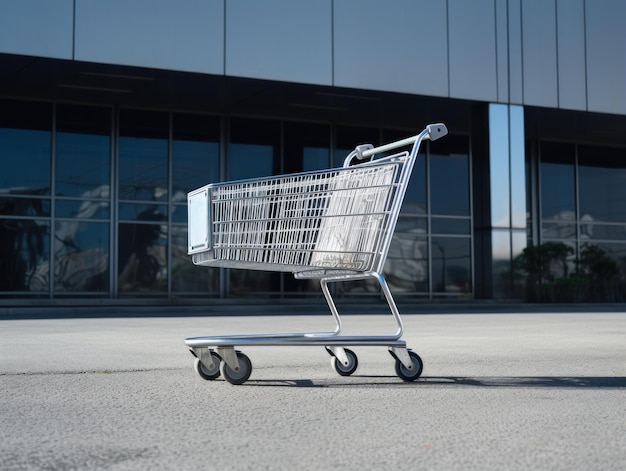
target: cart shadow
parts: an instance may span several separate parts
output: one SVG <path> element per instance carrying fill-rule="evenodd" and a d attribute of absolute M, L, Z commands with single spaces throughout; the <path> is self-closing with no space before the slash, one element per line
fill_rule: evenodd
<path fill-rule="evenodd" d="M 376 376 L 354 375 L 349 378 L 343 378 L 332 380 L 248 380 L 243 386 L 272 387 L 319 388 L 346 388 L 359 387 L 382 388 L 431 387 L 470 387 L 493 388 L 546 388 L 579 389 L 626 389 L 626 377 L 553 377 L 549 376 L 525 377 L 458 377 L 454 376 L 434 377 L 422 377 L 414 382 L 402 382 L 395 376 Z"/>

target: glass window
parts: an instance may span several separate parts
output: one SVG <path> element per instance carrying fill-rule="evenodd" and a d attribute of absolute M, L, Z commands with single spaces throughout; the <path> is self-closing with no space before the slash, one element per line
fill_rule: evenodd
<path fill-rule="evenodd" d="M 168 154 L 169 122 L 168 113 L 131 110 L 120 110 L 119 166 L 119 198 L 125 200 L 168 201 Z"/>
<path fill-rule="evenodd" d="M 373 128 L 364 128 L 356 127 L 338 126 L 336 133 L 336 144 L 333 158 L 334 162 L 333 167 L 342 167 L 345 159 L 349 153 L 353 151 L 357 145 L 367 144 L 371 144 L 375 146 L 379 145 L 380 141 L 380 130 Z"/>
<path fill-rule="evenodd" d="M 575 219 L 575 173 L 574 164 L 575 152 L 574 145 L 570 144 L 553 143 L 543 142 L 540 148 L 540 177 L 541 199 L 542 219 L 560 220 L 569 221 Z"/>
<path fill-rule="evenodd" d="M 431 210 L 432 214 L 445 215 L 470 216 L 469 173 L 469 138 L 462 136 L 447 136 L 446 138 L 430 145 L 430 180 Z"/>
<path fill-rule="evenodd" d="M 229 173 L 229 180 L 235 180 L 269 176 L 280 172 L 280 123 L 275 121 L 244 119 L 231 119 L 230 140 L 228 147 Z M 269 294 L 275 294 L 280 291 L 281 274 L 264 271 L 231 269 L 229 273 L 229 291 L 232 296 Z"/>
<path fill-rule="evenodd" d="M 55 213 L 56 217 L 65 218 L 96 219 L 107 219 L 110 217 L 109 202 L 107 201 L 93 200 L 61 200 L 57 199 L 55 203 Z"/>
<path fill-rule="evenodd" d="M 230 140 L 228 150 L 229 180 L 235 180 L 267 176 L 280 173 L 280 123 L 276 121 L 241 119 L 233 119 L 231 123 Z"/>
<path fill-rule="evenodd" d="M 173 191 L 172 202 L 186 202 L 186 194 L 190 191 L 210 183 L 219 181 L 220 131 L 220 123 L 219 118 L 210 116 L 178 114 L 173 114 L 172 167 L 172 187 Z"/>
<path fill-rule="evenodd" d="M 443 234 L 466 235 L 470 235 L 470 220 L 463 218 L 446 218 L 432 217 L 431 222 L 432 228 L 431 232 L 434 234 Z"/>
<path fill-rule="evenodd" d="M 167 225 L 132 223 L 120 223 L 118 238 L 118 288 L 120 293 L 133 292 L 159 294 L 167 295 L 167 243 Z"/>
<path fill-rule="evenodd" d="M 120 203 L 119 216 L 121 220 L 132 221 L 167 221 L 167 205 L 134 203 Z"/>
<path fill-rule="evenodd" d="M 100 198 L 109 198 L 110 189 L 110 151 L 111 129 L 111 111 L 107 108 L 103 108 L 68 105 L 58 105 L 57 110 L 55 169 L 55 195 L 62 196 Z"/>
<path fill-rule="evenodd" d="M 50 229 L 48 221 L 31 219 L 12 219 L 0 218 L 0 272 L 0 291 L 26 291 L 43 293 L 49 291 Z"/>
<path fill-rule="evenodd" d="M 416 160 L 402 206 L 401 211 L 404 214 L 421 214 L 423 215 L 427 213 L 427 185 L 426 174 L 427 144 L 423 142 Z M 403 139 L 412 135 L 410 132 L 383 130 L 383 143 L 385 144 Z M 399 152 L 405 149 L 398 149 Z M 406 150 L 411 150 L 408 146 Z"/>
<path fill-rule="evenodd" d="M 16 197 L 0 197 L 0 215 L 30 216 L 49 217 L 50 215 L 50 199 L 44 198 L 38 199 L 34 198 Z"/>
<path fill-rule="evenodd" d="M 197 266 L 192 263 L 191 259 L 187 254 L 187 230 L 186 226 L 172 226 L 172 233 L 171 241 L 172 253 L 172 290 L 175 292 L 183 292 L 196 293 L 204 295 L 214 295 L 218 293 L 219 270 L 215 268 Z"/>
<path fill-rule="evenodd" d="M 108 293 L 109 289 L 109 224 L 100 222 L 85 222 L 73 220 L 57 221 L 55 225 L 54 252 L 55 267 L 54 274 L 55 292 L 91 292 Z"/>
<path fill-rule="evenodd" d="M 330 168 L 330 127 L 327 125 L 307 123 L 286 123 L 284 128 L 285 132 L 284 147 L 284 173 L 290 173 L 323 169 Z"/>
<path fill-rule="evenodd" d="M 295 173 L 305 171 L 321 170 L 330 168 L 330 126 L 322 124 L 286 122 L 284 126 L 284 160 L 283 173 Z M 284 274 L 283 289 L 292 295 L 314 293 L 319 294 L 319 283 L 309 280 L 297 280 L 290 274 Z"/>
<path fill-rule="evenodd" d="M 187 252 L 187 215 L 186 198 L 189 191 L 220 180 L 220 121 L 218 117 L 174 113 L 172 120 L 173 124 L 172 137 L 172 201 L 184 203 L 171 205 L 171 221 L 176 224 L 172 226 L 171 249 L 171 283 L 172 291 L 214 295 L 218 292 L 219 269 L 194 266 Z"/>
<path fill-rule="evenodd" d="M 431 246 L 432 256 L 432 275 L 433 291 L 436 293 L 443 293 L 464 294 L 472 292 L 471 261 L 470 238 L 433 237 Z"/>
<path fill-rule="evenodd" d="M 418 292 L 427 293 L 429 289 L 428 244 L 425 218 L 400 217 L 398 221 L 390 247 L 384 269 L 384 276 L 393 291 L 413 293 Z"/>
<path fill-rule="evenodd" d="M 608 222 L 626 222 L 626 149 L 619 149 L 585 146 L 579 146 L 579 179 L 580 217 L 581 223 L 587 223 L 595 221 Z"/>
<path fill-rule="evenodd" d="M 48 104 L 15 101 L 9 100 L 0 100 L 0 160 L 2 167 L 0 174 L 0 189 L 6 192 L 16 194 L 49 195 L 51 184 L 51 140 L 52 106 Z"/>

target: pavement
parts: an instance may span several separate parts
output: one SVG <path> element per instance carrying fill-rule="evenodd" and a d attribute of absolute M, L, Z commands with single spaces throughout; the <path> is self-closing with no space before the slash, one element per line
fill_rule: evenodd
<path fill-rule="evenodd" d="M 222 380 L 204 381 L 192 370 L 193 360 L 182 341 L 187 337 L 241 333 L 301 332 L 332 330 L 333 320 L 316 307 L 286 308 L 228 306 L 214 313 L 198 308 L 130 309 L 68 309 L 19 315 L 5 312 L 0 318 L 0 470 L 148 469 L 337 470 L 389 469 L 410 470 L 626 470 L 626 310 L 616 306 L 590 309 L 497 308 L 438 309 L 424 305 L 404 311 L 405 341 L 424 359 L 424 375 L 414 383 L 405 383 L 395 376 L 393 358 L 380 347 L 354 347 L 360 366 L 350 378 L 337 375 L 329 365 L 329 357 L 322 347 L 265 346 L 244 348 L 254 365 L 248 382 L 236 387 Z M 374 315 L 378 308 L 357 307 L 343 318 L 346 335 L 381 335 L 396 329 L 389 315 Z"/>

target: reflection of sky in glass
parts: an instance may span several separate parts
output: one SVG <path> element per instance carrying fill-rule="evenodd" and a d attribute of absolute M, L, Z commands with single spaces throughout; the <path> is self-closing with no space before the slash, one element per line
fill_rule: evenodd
<path fill-rule="evenodd" d="M 494 227 L 510 227 L 510 196 L 509 155 L 509 134 L 508 105 L 489 104 L 489 164 L 490 180 L 491 202 L 491 222 Z"/>
<path fill-rule="evenodd" d="M 456 154 L 448 155 L 441 155 L 431 154 L 430 159 L 431 187 L 431 212 L 434 214 L 463 216 L 469 215 L 469 187 L 468 156 Z"/>
<path fill-rule="evenodd" d="M 87 193 L 101 186 L 109 185 L 110 175 L 110 140 L 109 136 L 59 132 L 56 138 L 56 148 L 55 191 L 57 195 L 70 196 L 92 196 Z"/>
<path fill-rule="evenodd" d="M 522 106 L 489 104 L 489 161 L 491 204 L 491 222 L 494 227 L 503 227 L 526 228 L 526 195 L 524 125 L 524 112 Z"/>
<path fill-rule="evenodd" d="M 526 228 L 526 181 L 525 174 L 526 168 L 525 164 L 524 121 L 524 108 L 521 106 L 514 106 L 509 106 L 510 128 L 510 172 L 511 178 L 510 182 L 511 186 L 511 215 L 513 228 Z"/>
<path fill-rule="evenodd" d="M 26 193 L 30 190 L 45 189 L 49 192 L 50 184 L 50 168 L 51 148 L 50 143 L 51 135 L 49 131 L 19 129 L 0 128 L 0 161 L 2 168 L 0 175 L 0 190 L 13 190 L 17 188 L 24 188 Z"/>
<path fill-rule="evenodd" d="M 401 211 L 408 214 L 425 214 L 427 210 L 427 204 L 426 195 L 427 191 L 426 180 L 426 156 L 425 152 L 420 152 L 415 162 L 412 174 L 410 178 Z"/>
<path fill-rule="evenodd" d="M 229 180 L 236 180 L 252 178 L 272 175 L 273 165 L 273 146 L 257 144 L 242 144 L 234 143 L 229 146 Z"/>
<path fill-rule="evenodd" d="M 119 144 L 119 173 L 120 199 L 131 199 L 152 200 L 164 197 L 157 189 L 167 189 L 167 155 L 168 149 L 167 140 L 163 139 L 124 137 L 120 137 Z"/>
<path fill-rule="evenodd" d="M 328 168 L 329 164 L 330 153 L 328 148 L 305 147 L 303 150 L 303 171 L 319 170 Z"/>
<path fill-rule="evenodd" d="M 343 149 L 337 148 L 339 149 L 334 149 L 334 158 L 333 167 L 342 167 L 344 163 L 345 158 L 349 155 L 348 154 L 354 150 L 354 148 L 350 149 Z"/>
<path fill-rule="evenodd" d="M 174 140 L 172 143 L 172 154 L 173 166 L 172 168 L 173 190 L 175 194 L 179 189 L 185 193 L 210 183 L 219 181 L 219 144 L 214 142 L 191 141 L 185 140 Z"/>
<path fill-rule="evenodd" d="M 553 218 L 558 217 L 565 212 L 569 212 L 573 213 L 575 209 L 574 192 L 574 166 L 565 164 L 556 163 L 542 162 L 540 167 L 541 175 L 541 186 L 542 218 Z"/>

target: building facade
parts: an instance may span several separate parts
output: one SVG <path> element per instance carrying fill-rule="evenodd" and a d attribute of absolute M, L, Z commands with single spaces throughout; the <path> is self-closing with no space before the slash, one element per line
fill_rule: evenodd
<path fill-rule="evenodd" d="M 194 267 L 187 256 L 186 193 L 206 183 L 334 167 L 359 143 L 380 144 L 412 135 L 431 122 L 445 122 L 451 132 L 445 139 L 424 145 L 403 206 L 384 274 L 395 294 L 412 298 L 525 299 L 527 292 L 516 271 L 524 249 L 554 242 L 568 249 L 566 271 L 580 268 L 592 245 L 611 263 L 616 277 L 626 277 L 626 28 L 626 3 L 619 0 L 266 0 L 133 0 L 0 0 L 0 305 L 205 303 L 215 299 L 294 298 L 318 295 L 319 289 L 288 274 Z M 337 285 L 338 296 L 360 298 L 379 295 L 363 282 Z"/>

